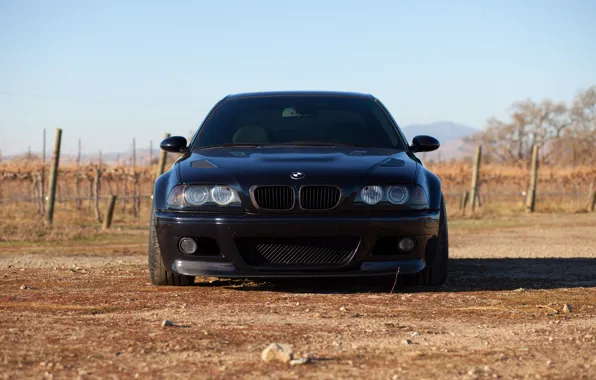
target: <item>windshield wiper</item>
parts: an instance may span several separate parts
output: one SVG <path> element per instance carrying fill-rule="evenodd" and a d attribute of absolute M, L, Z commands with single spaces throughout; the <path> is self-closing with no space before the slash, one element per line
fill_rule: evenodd
<path fill-rule="evenodd" d="M 258 147 L 272 145 L 270 144 L 241 143 L 226 143 L 224 144 L 213 145 L 201 146 L 196 148 L 195 151 L 204 149 L 215 148 L 237 147 Z"/>

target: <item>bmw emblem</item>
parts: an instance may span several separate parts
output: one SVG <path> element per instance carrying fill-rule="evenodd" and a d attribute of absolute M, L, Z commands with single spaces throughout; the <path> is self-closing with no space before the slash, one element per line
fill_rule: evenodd
<path fill-rule="evenodd" d="M 301 172 L 293 172 L 290 174 L 290 178 L 296 180 L 303 179 L 305 176 L 305 174 Z"/>

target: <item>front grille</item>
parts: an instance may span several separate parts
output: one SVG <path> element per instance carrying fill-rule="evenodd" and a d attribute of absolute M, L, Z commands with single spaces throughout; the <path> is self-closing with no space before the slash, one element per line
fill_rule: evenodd
<path fill-rule="evenodd" d="M 300 189 L 299 197 L 300 201 L 300 205 L 303 209 L 310 210 L 325 210 L 335 208 L 340 200 L 341 191 L 337 187 L 331 186 L 305 186 Z"/>
<path fill-rule="evenodd" d="M 360 237 L 312 237 L 308 238 L 239 238 L 235 241 L 240 254 L 247 263 L 252 266 L 283 265 L 293 266 L 307 265 L 340 265 L 349 261 L 357 248 L 360 241 Z"/>
<path fill-rule="evenodd" d="M 258 208 L 272 210 L 289 210 L 293 208 L 295 199 L 294 190 L 292 187 L 286 186 L 261 186 L 254 189 L 253 198 L 255 204 Z"/>

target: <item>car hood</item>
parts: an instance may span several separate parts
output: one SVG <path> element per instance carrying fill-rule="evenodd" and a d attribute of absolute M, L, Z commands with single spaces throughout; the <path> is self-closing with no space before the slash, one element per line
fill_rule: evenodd
<path fill-rule="evenodd" d="M 332 184 L 339 185 L 373 183 L 410 183 L 414 181 L 417 163 L 404 152 L 397 152 L 393 150 L 376 148 L 326 147 L 230 147 L 228 148 L 211 148 L 192 153 L 178 161 L 179 172 L 183 183 L 227 184 L 239 186 L 246 189 L 253 185 L 262 185 L 273 184 L 277 185 L 316 184 Z M 303 173 L 304 177 L 295 181 L 289 175 L 294 172 Z"/>

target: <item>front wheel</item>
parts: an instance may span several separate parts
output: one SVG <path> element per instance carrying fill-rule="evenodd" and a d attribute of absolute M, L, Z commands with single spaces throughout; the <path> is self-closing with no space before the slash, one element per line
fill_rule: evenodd
<path fill-rule="evenodd" d="M 163 263 L 161 253 L 157 239 L 156 226 L 156 218 L 154 209 L 152 206 L 149 236 L 148 259 L 148 265 L 151 282 L 155 285 L 186 286 L 194 284 L 194 276 L 181 275 L 167 270 Z"/>
<path fill-rule="evenodd" d="M 421 272 L 407 276 L 405 280 L 406 285 L 438 286 L 444 284 L 447 278 L 448 262 L 449 251 L 448 244 L 448 229 L 446 209 L 443 197 L 441 197 L 441 205 L 438 236 L 431 238 L 427 244 L 431 244 L 430 248 L 426 256 L 426 266 Z"/>

